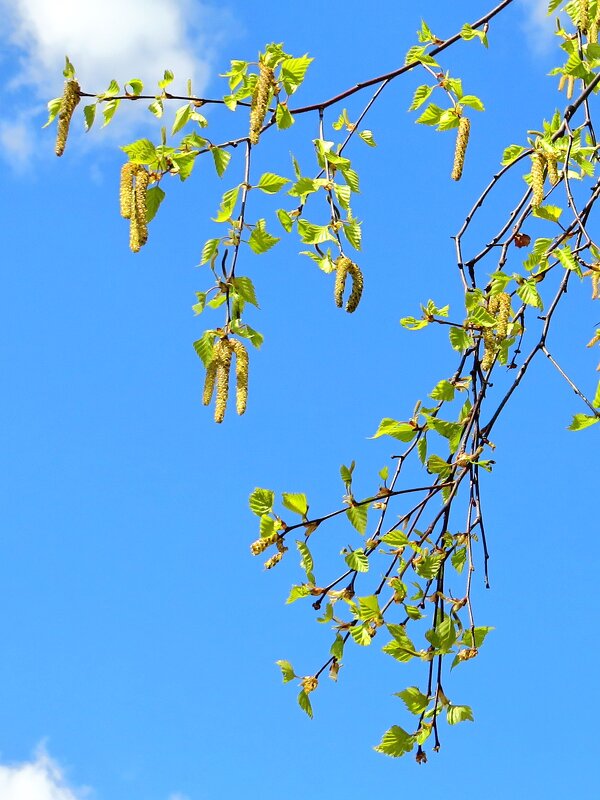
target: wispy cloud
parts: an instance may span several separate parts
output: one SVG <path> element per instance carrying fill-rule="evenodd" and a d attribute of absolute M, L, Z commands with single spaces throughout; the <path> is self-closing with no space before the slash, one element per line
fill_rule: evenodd
<path fill-rule="evenodd" d="M 555 22 L 553 16 L 548 16 L 547 12 L 548 6 L 548 0 L 519 0 L 520 4 L 525 12 L 525 21 L 524 26 L 525 32 L 532 50 L 539 55 L 546 54 L 552 47 L 554 40 Z"/>
<path fill-rule="evenodd" d="M 83 800 L 90 797 L 90 790 L 86 788 L 75 789 L 69 786 L 66 782 L 62 768 L 48 755 L 44 749 L 40 747 L 33 761 L 8 765 L 0 763 L 0 799 L 5 800 Z"/>
<path fill-rule="evenodd" d="M 140 78 L 152 94 L 165 67 L 174 72 L 176 92 L 185 93 L 187 78 L 192 79 L 195 94 L 203 94 L 206 89 L 218 46 L 229 26 L 227 12 L 197 0 L 59 0 L 0 0 L 0 33 L 6 50 L 1 64 L 10 96 L 4 98 L 4 107 L 11 106 L 13 117 L 4 119 L 0 131 L 3 144 L 16 159 L 24 160 L 24 154 L 34 149 L 34 139 L 47 100 L 62 93 L 62 70 L 66 53 L 75 65 L 82 88 L 89 91 L 104 91 L 113 77 L 122 84 L 132 78 Z M 39 116 L 34 122 L 31 118 L 33 110 Z"/>

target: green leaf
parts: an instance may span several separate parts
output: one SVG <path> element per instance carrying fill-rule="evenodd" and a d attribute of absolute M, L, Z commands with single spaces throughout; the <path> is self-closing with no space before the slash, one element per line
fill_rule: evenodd
<path fill-rule="evenodd" d="M 416 741 L 414 736 L 409 734 L 401 727 L 395 725 L 385 732 L 379 744 L 374 749 L 378 752 L 394 757 L 400 757 L 406 753 L 412 751 Z"/>
<path fill-rule="evenodd" d="M 303 81 L 305 77 L 308 68 L 314 59 L 306 55 L 296 58 L 287 58 L 281 62 L 281 79 L 285 89 L 288 94 L 293 94 Z"/>
<path fill-rule="evenodd" d="M 161 98 L 157 98 L 147 107 L 156 117 L 160 119 L 163 114 L 163 102 Z"/>
<path fill-rule="evenodd" d="M 238 320 L 234 320 L 232 324 L 232 332 L 236 333 L 241 337 L 248 339 L 255 348 L 260 348 L 264 341 L 264 336 L 259 332 L 255 330 L 248 325 L 242 323 Z"/>
<path fill-rule="evenodd" d="M 543 301 L 536 287 L 536 282 L 534 279 L 524 280 L 517 290 L 517 295 L 528 305 L 542 309 L 543 309 Z"/>
<path fill-rule="evenodd" d="M 455 550 L 451 557 L 451 562 L 454 567 L 459 574 L 463 571 L 466 561 L 467 555 L 467 551 L 466 547 L 460 547 Z"/>
<path fill-rule="evenodd" d="M 276 212 L 279 221 L 286 232 L 290 233 L 293 227 L 294 221 L 288 212 L 282 209 L 278 209 Z"/>
<path fill-rule="evenodd" d="M 289 179 L 282 177 L 273 173 L 263 173 L 256 187 L 257 188 L 268 194 L 274 194 L 280 191 L 286 184 L 290 183 Z"/>
<path fill-rule="evenodd" d="M 433 103 L 430 103 L 421 115 L 416 121 L 417 123 L 432 126 L 434 126 L 438 124 L 443 113 L 443 109 Z"/>
<path fill-rule="evenodd" d="M 501 163 L 504 166 L 511 164 L 518 156 L 526 150 L 526 148 L 520 145 L 515 144 L 507 147 L 504 151 Z"/>
<path fill-rule="evenodd" d="M 140 139 L 128 145 L 122 146 L 121 148 L 128 156 L 131 162 L 139 164 L 149 164 L 157 160 L 156 148 L 153 143 L 147 139 Z"/>
<path fill-rule="evenodd" d="M 335 238 L 332 236 L 328 226 L 326 225 L 321 226 L 313 224 L 303 219 L 298 219 L 298 232 L 303 242 L 307 244 L 320 244 L 326 241 L 335 241 Z"/>
<path fill-rule="evenodd" d="M 484 105 L 481 100 L 477 97 L 472 95 L 465 95 L 460 98 L 460 104 L 467 106 L 473 109 L 481 112 L 485 110 Z"/>
<path fill-rule="evenodd" d="M 298 703 L 302 709 L 312 720 L 313 714 L 311 703 L 308 695 L 303 689 L 298 696 Z"/>
<path fill-rule="evenodd" d="M 234 292 L 241 297 L 243 301 L 251 304 L 258 308 L 259 306 L 256 297 L 254 286 L 252 280 L 248 277 L 244 276 L 240 276 L 233 279 L 232 281 Z"/>
<path fill-rule="evenodd" d="M 147 191 L 146 198 L 146 213 L 147 223 L 153 220 L 165 196 L 165 192 L 160 187 L 156 186 Z"/>
<path fill-rule="evenodd" d="M 286 660 L 279 660 L 275 662 L 280 668 L 282 673 L 283 681 L 285 683 L 289 682 L 298 677 L 295 673 L 293 668 L 290 662 Z"/>
<path fill-rule="evenodd" d="M 533 208 L 533 215 L 536 217 L 557 223 L 563 211 L 564 210 L 556 206 L 550 205 L 545 205 L 541 206 L 537 206 Z"/>
<path fill-rule="evenodd" d="M 285 508 L 304 517 L 305 517 L 308 510 L 308 505 L 306 495 L 299 493 L 282 493 L 282 502 Z"/>
<path fill-rule="evenodd" d="M 580 274 L 580 267 L 573 254 L 570 247 L 567 245 L 557 249 L 555 252 L 558 259 L 564 268 Z"/>
<path fill-rule="evenodd" d="M 360 572 L 367 572 L 369 568 L 369 564 L 368 559 L 361 547 L 348 553 L 345 558 L 346 564 L 353 570 Z"/>
<path fill-rule="evenodd" d="M 497 323 L 495 317 L 486 310 L 480 306 L 476 306 L 469 311 L 469 319 L 477 326 L 493 328 Z"/>
<path fill-rule="evenodd" d="M 474 719 L 472 709 L 467 706 L 459 706 L 449 705 L 447 709 L 447 720 L 448 724 L 453 725 L 463 721 L 473 721 Z"/>
<path fill-rule="evenodd" d="M 266 231 L 265 227 L 265 220 L 261 219 L 257 223 L 251 234 L 248 242 L 251 249 L 257 254 L 263 254 L 269 250 L 280 241 L 280 238 L 273 236 Z"/>
<path fill-rule="evenodd" d="M 353 526 L 360 534 L 365 534 L 367 527 L 368 507 L 366 503 L 362 505 L 350 506 L 346 511 L 346 515 Z"/>
<path fill-rule="evenodd" d="M 200 265 L 202 265 L 208 262 L 213 262 L 218 252 L 218 248 L 220 240 L 218 238 L 208 239 L 204 245 L 201 256 Z"/>
<path fill-rule="evenodd" d="M 358 598 L 359 610 L 359 618 L 364 621 L 368 621 L 382 618 L 377 595 L 371 595 L 369 596 Z"/>
<path fill-rule="evenodd" d="M 84 112 L 85 130 L 89 131 L 93 125 L 95 118 L 97 104 L 93 103 L 95 104 L 86 105 L 83 110 Z"/>
<path fill-rule="evenodd" d="M 311 594 L 311 590 L 310 585 L 303 584 L 301 585 L 295 585 L 291 587 L 290 593 L 286 601 L 286 604 L 290 604 L 294 602 L 299 599 L 307 597 Z"/>
<path fill-rule="evenodd" d="M 164 78 L 158 82 L 159 88 L 166 88 L 174 79 L 174 75 L 172 71 L 166 69 L 164 72 Z"/>
<path fill-rule="evenodd" d="M 65 66 L 63 70 L 63 75 L 66 80 L 72 80 L 75 76 L 76 72 L 74 67 L 67 56 L 65 56 Z"/>
<path fill-rule="evenodd" d="M 213 349 L 213 344 L 215 337 L 215 331 L 206 331 L 201 338 L 193 342 L 193 346 L 197 354 L 201 359 L 206 368 L 212 357 Z"/>
<path fill-rule="evenodd" d="M 120 104 L 121 100 L 113 100 L 104 104 L 102 113 L 104 118 L 103 127 L 107 126 L 111 121 L 115 114 Z"/>
<path fill-rule="evenodd" d="M 415 715 L 419 715 L 424 712 L 429 704 L 429 698 L 425 695 L 415 686 L 406 689 L 395 694 L 400 697 L 404 702 L 408 711 Z"/>
<path fill-rule="evenodd" d="M 343 658 L 344 646 L 344 640 L 341 634 L 337 633 L 334 641 L 330 649 L 330 654 L 334 657 L 339 661 Z"/>
<path fill-rule="evenodd" d="M 418 109 L 422 104 L 428 100 L 435 87 L 431 86 L 425 84 L 418 87 L 415 91 L 412 102 L 408 110 L 410 111 Z"/>
<path fill-rule="evenodd" d="M 192 307 L 192 309 L 196 315 L 198 315 L 203 312 L 206 302 L 206 297 L 207 297 L 206 293 L 200 292 L 196 292 L 197 302 Z"/>
<path fill-rule="evenodd" d="M 464 328 L 451 327 L 449 333 L 450 344 L 454 350 L 463 352 L 473 345 L 473 341 L 471 337 Z"/>
<path fill-rule="evenodd" d="M 127 93 L 136 97 L 142 93 L 144 86 L 143 82 L 139 79 L 133 78 L 125 84 L 125 89 Z"/>
<path fill-rule="evenodd" d="M 474 628 L 472 633 L 470 629 L 464 631 L 462 637 L 462 643 L 467 646 L 470 647 L 480 648 L 483 644 L 486 637 L 494 628 L 490 626 L 480 626 Z"/>
<path fill-rule="evenodd" d="M 381 538 L 382 542 L 394 547 L 403 547 L 409 544 L 409 539 L 405 532 L 401 530 L 395 530 L 387 533 Z"/>
<path fill-rule="evenodd" d="M 249 505 L 252 512 L 258 516 L 271 513 L 272 511 L 275 500 L 275 493 L 271 490 L 256 487 L 249 498 Z"/>
<path fill-rule="evenodd" d="M 372 643 L 371 629 L 369 625 L 365 623 L 352 626 L 349 631 L 352 638 L 359 646 L 368 646 Z"/>
<path fill-rule="evenodd" d="M 433 389 L 429 396 L 434 400 L 450 401 L 454 400 L 455 390 L 454 386 L 449 380 L 441 380 Z"/>
<path fill-rule="evenodd" d="M 276 122 L 278 129 L 287 129 L 293 125 L 295 121 L 286 104 L 278 103 L 276 110 Z"/>
<path fill-rule="evenodd" d="M 434 578 L 438 573 L 442 564 L 443 556 L 441 555 L 434 555 L 428 554 L 413 562 L 415 571 L 419 576 L 428 579 Z"/>
<path fill-rule="evenodd" d="M 211 152 L 217 173 L 220 178 L 223 175 L 231 158 L 231 154 L 229 151 L 216 147 L 212 147 Z"/>
<path fill-rule="evenodd" d="M 357 172 L 353 169 L 349 168 L 345 168 L 340 170 L 344 179 L 346 183 L 350 188 L 352 192 L 357 193 L 360 191 L 359 184 L 359 177 Z"/>
<path fill-rule="evenodd" d="M 44 128 L 49 126 L 59 113 L 62 101 L 62 97 L 51 99 L 47 104 L 49 114 L 47 122 L 42 126 Z"/>
<path fill-rule="evenodd" d="M 310 583 L 314 584 L 313 570 L 314 568 L 314 561 L 311 553 L 305 542 L 297 540 L 296 543 L 297 548 L 301 556 L 300 566 L 305 572 Z"/>
<path fill-rule="evenodd" d="M 193 110 L 191 104 L 186 104 L 178 109 L 175 116 L 171 132 L 171 136 L 177 133 L 189 122 L 192 111 Z"/>
<path fill-rule="evenodd" d="M 596 408 L 600 408 L 600 382 L 599 380 L 596 391 L 592 405 Z"/>
<path fill-rule="evenodd" d="M 579 413 L 574 415 L 571 423 L 567 429 L 573 431 L 577 431 L 582 430 L 595 424 L 600 421 L 600 416 L 595 416 Z"/>
<path fill-rule="evenodd" d="M 409 423 L 399 422 L 390 418 L 383 418 L 375 434 L 370 438 L 374 439 L 384 435 L 387 435 L 406 443 L 412 441 L 417 433 L 417 427 Z"/>
<path fill-rule="evenodd" d="M 354 220 L 344 224 L 343 229 L 344 233 L 347 239 L 356 250 L 360 251 L 361 245 L 362 230 L 359 222 Z"/>
<path fill-rule="evenodd" d="M 172 154 L 171 159 L 177 174 L 181 181 L 186 180 L 190 175 L 194 167 L 196 159 L 196 153 L 183 153 L 181 154 Z"/>
<path fill-rule="evenodd" d="M 361 139 L 367 144 L 371 147 L 376 147 L 376 143 L 374 139 L 373 134 L 371 130 L 363 130 L 358 134 Z"/>
<path fill-rule="evenodd" d="M 348 485 L 352 482 L 352 477 L 355 466 L 355 462 L 353 461 L 350 467 L 346 467 L 345 465 L 341 465 L 340 470 L 340 475 L 343 482 Z"/>

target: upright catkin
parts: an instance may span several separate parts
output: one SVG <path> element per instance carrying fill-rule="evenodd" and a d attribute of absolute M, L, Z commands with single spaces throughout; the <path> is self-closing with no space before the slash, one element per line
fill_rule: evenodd
<path fill-rule="evenodd" d="M 469 140 L 470 130 L 470 119 L 464 116 L 460 118 L 457 136 L 456 143 L 453 167 L 451 175 L 452 179 L 456 181 L 460 180 L 464 168 L 465 156 Z"/>
<path fill-rule="evenodd" d="M 130 220 L 132 212 L 133 186 L 134 176 L 138 165 L 131 162 L 127 162 L 121 167 L 120 180 L 120 212 L 122 217 Z"/>
<path fill-rule="evenodd" d="M 249 360 L 247 350 L 243 343 L 237 340 L 229 340 L 232 352 L 236 354 L 236 410 L 238 415 L 243 415 L 246 409 L 248 393 Z"/>
<path fill-rule="evenodd" d="M 250 118 L 250 129 L 249 136 L 251 144 L 257 144 L 267 111 L 270 92 L 275 82 L 274 73 L 273 69 L 262 63 L 259 64 L 260 73 L 252 96 Z"/>
<path fill-rule="evenodd" d="M 532 205 L 534 208 L 539 206 L 543 203 L 544 195 L 544 175 L 545 159 L 542 153 L 536 151 L 532 156 L 531 184 L 533 192 Z"/>
<path fill-rule="evenodd" d="M 75 80 L 69 80 L 66 83 L 60 106 L 58 117 L 57 132 L 57 136 L 55 150 L 57 156 L 62 156 L 64 152 L 68 136 L 72 116 L 75 109 L 80 100 L 80 88 L 79 83 Z"/>

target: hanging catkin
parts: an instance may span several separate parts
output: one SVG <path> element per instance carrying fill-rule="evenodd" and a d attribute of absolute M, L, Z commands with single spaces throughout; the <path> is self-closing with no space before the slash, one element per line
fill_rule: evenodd
<path fill-rule="evenodd" d="M 466 152 L 469 140 L 470 130 L 470 119 L 464 116 L 460 118 L 456 142 L 454 161 L 451 176 L 453 180 L 457 181 L 461 178 L 464 166 Z"/>
<path fill-rule="evenodd" d="M 60 106 L 58 117 L 57 136 L 55 150 L 57 156 L 62 156 L 64 152 L 68 136 L 72 116 L 75 108 L 80 100 L 80 88 L 79 83 L 75 80 L 71 80 L 66 83 Z"/>
<path fill-rule="evenodd" d="M 260 62 L 259 66 L 260 72 L 252 97 L 250 119 L 250 129 L 249 136 L 251 144 L 257 144 L 267 111 L 270 92 L 275 82 L 273 69 Z"/>

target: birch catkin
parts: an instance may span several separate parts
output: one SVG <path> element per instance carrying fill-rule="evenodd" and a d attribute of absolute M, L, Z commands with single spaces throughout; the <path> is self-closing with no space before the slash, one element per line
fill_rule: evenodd
<path fill-rule="evenodd" d="M 246 409 L 248 393 L 248 384 L 249 362 L 247 349 L 239 340 L 230 340 L 230 345 L 232 350 L 236 356 L 236 410 L 238 415 L 243 415 Z"/>
<path fill-rule="evenodd" d="M 545 160 L 543 155 L 536 151 L 532 156 L 531 184 L 533 192 L 532 203 L 532 207 L 538 207 L 543 203 L 544 195 L 544 172 Z"/>
<path fill-rule="evenodd" d="M 346 304 L 346 312 L 353 313 L 356 309 L 361 299 L 364 283 L 362 272 L 359 267 L 346 256 L 341 256 L 335 261 L 336 273 L 334 288 L 334 299 L 337 307 L 341 308 L 343 305 L 343 296 L 346 283 L 347 275 L 350 274 L 352 281 L 352 288 L 351 293 Z"/>
<path fill-rule="evenodd" d="M 229 377 L 232 357 L 232 353 L 228 340 L 221 340 L 215 347 L 217 361 L 216 370 L 216 393 L 214 419 L 218 423 L 222 423 L 224 418 L 228 399 L 229 387 Z"/>
<path fill-rule="evenodd" d="M 55 150 L 57 156 L 62 156 L 64 152 L 68 136 L 72 116 L 75 109 L 80 100 L 80 88 L 79 83 L 75 80 L 71 80 L 66 83 L 60 106 L 58 117 L 57 136 Z"/>
<path fill-rule="evenodd" d="M 579 0 L 579 11 L 578 15 L 579 23 L 578 27 L 583 31 L 587 31 L 589 20 L 589 0 Z"/>
<path fill-rule="evenodd" d="M 131 162 L 127 162 L 121 167 L 120 182 L 120 212 L 122 217 L 126 219 L 130 219 L 132 214 L 133 184 L 135 173 L 137 166 Z"/>
<path fill-rule="evenodd" d="M 550 182 L 554 186 L 559 183 L 560 178 L 558 170 L 557 159 L 554 155 L 547 155 L 546 160 L 548 171 L 548 175 Z"/>
<path fill-rule="evenodd" d="M 460 118 L 457 136 L 453 167 L 451 175 L 453 180 L 457 181 L 461 178 L 464 166 L 466 152 L 468 144 L 470 132 L 470 119 L 464 116 Z"/>
<path fill-rule="evenodd" d="M 257 144 L 267 111 L 270 92 L 275 82 L 273 69 L 260 62 L 259 66 L 260 72 L 256 86 L 254 90 L 251 103 L 250 124 L 250 129 L 249 136 L 251 144 Z"/>
<path fill-rule="evenodd" d="M 147 192 L 149 181 L 149 174 L 144 167 L 138 166 L 134 173 L 135 183 L 132 188 L 131 195 L 130 224 L 130 247 L 133 252 L 137 253 L 146 242 L 148 238 L 147 219 Z"/>

